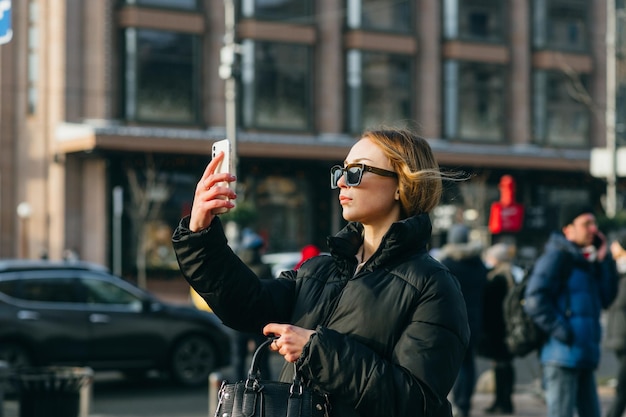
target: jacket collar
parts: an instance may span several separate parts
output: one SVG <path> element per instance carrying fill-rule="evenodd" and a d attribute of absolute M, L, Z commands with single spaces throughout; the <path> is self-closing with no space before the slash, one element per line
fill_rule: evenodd
<path fill-rule="evenodd" d="M 366 269 L 375 269 L 393 260 L 413 254 L 421 250 L 425 250 L 431 236 L 432 226 L 428 214 L 421 214 L 393 223 L 383 238 L 380 246 L 366 264 Z M 350 222 L 334 236 L 328 238 L 328 244 L 331 254 L 340 265 L 344 264 L 352 269 L 356 266 L 357 262 L 355 257 L 362 243 L 362 238 L 363 227 L 361 223 Z"/>

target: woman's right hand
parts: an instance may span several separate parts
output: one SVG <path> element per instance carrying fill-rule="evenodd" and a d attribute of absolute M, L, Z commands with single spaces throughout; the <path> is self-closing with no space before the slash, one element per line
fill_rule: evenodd
<path fill-rule="evenodd" d="M 234 190 L 219 183 L 227 182 L 230 183 L 236 180 L 235 176 L 229 173 L 222 173 L 216 174 L 215 170 L 224 157 L 224 153 L 220 152 L 210 161 L 196 187 L 189 224 L 189 228 L 193 233 L 208 228 L 217 213 L 221 213 L 224 208 L 228 210 L 232 209 L 235 205 L 229 200 L 237 198 Z"/>

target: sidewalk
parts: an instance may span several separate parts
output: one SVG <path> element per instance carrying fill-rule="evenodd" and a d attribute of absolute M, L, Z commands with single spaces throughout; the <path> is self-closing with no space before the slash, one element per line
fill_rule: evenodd
<path fill-rule="evenodd" d="M 546 411 L 545 404 L 539 394 L 532 391 L 531 387 L 517 387 L 513 401 L 515 409 L 514 415 L 518 417 L 531 417 L 546 416 Z M 476 393 L 473 398 L 471 413 L 471 417 L 498 417 L 501 415 L 487 414 L 482 411 L 489 407 L 494 399 L 492 393 Z M 613 399 L 613 390 L 607 387 L 600 387 L 599 392 L 602 410 L 601 415 L 605 415 L 607 410 Z"/>

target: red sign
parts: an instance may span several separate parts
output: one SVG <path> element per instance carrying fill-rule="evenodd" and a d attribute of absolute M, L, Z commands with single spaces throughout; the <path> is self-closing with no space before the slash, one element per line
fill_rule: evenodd
<path fill-rule="evenodd" d="M 523 225 L 524 209 L 523 205 L 515 201 L 515 180 L 509 175 L 504 175 L 501 179 L 499 184 L 500 196 L 500 201 L 492 203 L 490 212 L 489 223 L 489 229 L 492 234 L 497 234 L 505 232 L 519 232 Z"/>

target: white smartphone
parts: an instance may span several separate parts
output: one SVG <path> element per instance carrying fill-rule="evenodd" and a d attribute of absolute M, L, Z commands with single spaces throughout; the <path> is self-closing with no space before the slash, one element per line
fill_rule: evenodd
<path fill-rule="evenodd" d="M 215 158 L 220 152 L 224 152 L 224 157 L 216 168 L 215 173 L 230 173 L 232 164 L 231 161 L 231 145 L 229 139 L 225 139 L 214 142 L 212 149 L 212 158 Z M 214 213 L 218 214 L 227 212 L 229 210 L 225 208 L 215 209 Z M 230 186 L 228 182 L 224 182 L 219 185 L 228 187 Z"/>

